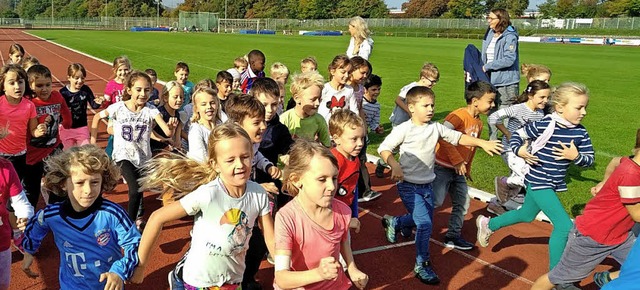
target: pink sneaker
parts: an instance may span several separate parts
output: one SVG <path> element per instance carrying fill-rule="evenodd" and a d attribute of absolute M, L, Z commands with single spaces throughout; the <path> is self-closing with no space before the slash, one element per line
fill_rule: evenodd
<path fill-rule="evenodd" d="M 490 220 L 490 218 L 482 215 L 479 215 L 476 220 L 477 230 L 477 239 L 479 243 L 482 247 L 487 247 L 489 243 L 489 239 L 493 232 L 489 229 L 488 224 Z"/>
<path fill-rule="evenodd" d="M 24 250 L 22 244 L 22 242 L 24 238 L 24 233 L 22 233 L 18 236 L 14 236 L 12 239 L 12 241 L 13 247 L 17 249 L 20 253 L 24 254 Z"/>

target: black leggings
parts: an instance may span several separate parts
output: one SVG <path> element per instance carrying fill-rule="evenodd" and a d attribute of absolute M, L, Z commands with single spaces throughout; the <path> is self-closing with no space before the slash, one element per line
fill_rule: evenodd
<path fill-rule="evenodd" d="M 371 190 L 371 185 L 370 176 L 368 170 L 366 166 L 367 158 L 367 151 L 366 153 L 368 140 L 366 140 L 364 145 L 360 152 L 359 156 L 360 166 L 360 173 L 358 181 L 358 189 L 359 197 L 362 197 L 365 192 Z"/>
<path fill-rule="evenodd" d="M 252 230 L 252 235 L 249 241 L 249 247 L 246 254 L 245 259 L 245 263 L 246 267 L 243 276 L 242 289 L 248 288 L 248 283 L 255 281 L 255 275 L 258 273 L 261 262 L 268 251 L 268 249 L 265 243 L 263 235 L 258 225 L 257 220 Z"/>
<path fill-rule="evenodd" d="M 127 183 L 129 200 L 128 205 L 128 213 L 130 218 L 134 221 L 138 218 L 143 216 L 144 212 L 143 199 L 143 193 L 139 191 L 140 187 L 138 181 L 141 176 L 140 169 L 134 166 L 130 161 L 127 160 L 117 161 L 117 165 L 121 167 L 121 173 Z"/>

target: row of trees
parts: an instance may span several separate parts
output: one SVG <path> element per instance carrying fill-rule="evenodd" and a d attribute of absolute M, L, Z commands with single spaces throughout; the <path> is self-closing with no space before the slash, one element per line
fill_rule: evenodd
<path fill-rule="evenodd" d="M 388 17 L 388 10 L 383 0 L 187 0 L 170 12 L 160 5 L 160 13 L 164 16 L 177 16 L 179 10 L 217 12 L 230 18 L 270 18 L 315 19 L 347 18 L 357 15 L 367 18 L 381 18 Z M 77 18 L 105 16 L 138 17 L 156 16 L 158 0 L 0 0 L 0 17 L 18 17 L 32 19 L 38 16 L 48 17 L 52 15 L 52 6 L 54 17 Z M 484 16 L 488 7 L 504 7 L 513 15 L 522 15 L 529 4 L 529 0 L 411 0 L 401 5 L 407 18 L 434 18 L 438 17 L 455 18 L 479 18 Z M 544 18 L 577 18 L 635 16 L 640 16 L 640 0 L 547 0 L 538 7 Z"/>

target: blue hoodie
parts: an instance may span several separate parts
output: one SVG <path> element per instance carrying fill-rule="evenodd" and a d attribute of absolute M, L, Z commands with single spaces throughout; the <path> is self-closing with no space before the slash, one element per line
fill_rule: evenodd
<path fill-rule="evenodd" d="M 491 29 L 488 29 L 483 40 L 482 47 L 482 59 L 486 71 L 490 76 L 491 83 L 496 87 L 509 85 L 519 83 L 520 79 L 519 63 L 518 40 L 519 36 L 516 30 L 513 26 L 508 26 L 507 28 L 496 41 L 494 61 L 487 63 L 486 50 L 494 35 L 495 31 Z"/>

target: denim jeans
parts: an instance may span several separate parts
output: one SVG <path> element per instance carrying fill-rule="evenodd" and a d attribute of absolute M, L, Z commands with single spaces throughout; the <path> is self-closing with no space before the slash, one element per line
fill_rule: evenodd
<path fill-rule="evenodd" d="M 442 167 L 436 164 L 434 170 L 437 178 L 432 182 L 434 195 L 434 207 L 439 207 L 443 204 L 447 191 L 450 195 L 452 204 L 452 211 L 449 219 L 448 230 L 446 234 L 446 238 L 456 238 L 460 237 L 465 215 L 467 212 L 469 207 L 470 201 L 468 193 L 468 188 L 465 176 L 457 174 L 454 169 Z"/>
<path fill-rule="evenodd" d="M 404 205 L 409 213 L 396 218 L 396 231 L 404 228 L 416 226 L 415 244 L 417 251 L 416 263 L 421 264 L 429 260 L 429 241 L 432 232 L 433 206 L 433 190 L 431 184 L 416 184 L 404 181 L 397 183 L 398 193 Z"/>

